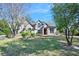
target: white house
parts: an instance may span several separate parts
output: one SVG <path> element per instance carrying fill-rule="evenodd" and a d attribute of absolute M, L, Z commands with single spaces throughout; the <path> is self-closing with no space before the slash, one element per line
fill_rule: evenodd
<path fill-rule="evenodd" d="M 20 17 L 19 21 L 20 25 L 19 24 L 19 29 L 18 33 L 20 33 L 22 31 L 30 29 L 33 29 L 33 27 L 29 21 L 24 18 L 26 17 Z"/>
<path fill-rule="evenodd" d="M 57 33 L 56 27 L 48 24 L 39 20 L 39 21 L 36 22 L 36 28 L 34 29 L 38 30 L 38 33 L 44 35 L 56 35 L 56 31 Z"/>
<path fill-rule="evenodd" d="M 37 33 L 41 35 L 56 35 L 57 29 L 56 31 L 56 27 L 48 24 L 39 20 L 35 23 L 27 21 L 23 18 L 22 18 L 20 27 L 19 32 L 22 32 L 20 31 L 31 29 L 33 33 L 34 32 Z"/>

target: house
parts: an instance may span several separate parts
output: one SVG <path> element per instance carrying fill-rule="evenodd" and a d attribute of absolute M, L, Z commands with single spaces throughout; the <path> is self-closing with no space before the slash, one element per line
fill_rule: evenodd
<path fill-rule="evenodd" d="M 31 22 L 28 20 L 26 21 L 24 17 L 23 17 L 21 21 L 19 22 L 21 23 L 20 26 L 20 30 L 17 32 L 20 32 L 24 30 L 29 30 L 30 29 L 34 32 L 39 34 L 40 35 L 56 35 L 56 31 L 57 33 L 56 28 L 55 26 L 54 26 L 39 20 L 36 22 Z"/>
<path fill-rule="evenodd" d="M 39 20 L 36 22 L 36 28 L 35 29 L 39 31 L 37 32 L 41 35 L 56 35 L 57 31 L 55 26 L 48 24 Z"/>
<path fill-rule="evenodd" d="M 33 29 L 33 26 L 30 21 L 26 20 L 25 17 L 20 17 L 19 21 L 20 25 L 19 24 L 19 29 L 18 33 L 19 33 L 25 30 Z"/>

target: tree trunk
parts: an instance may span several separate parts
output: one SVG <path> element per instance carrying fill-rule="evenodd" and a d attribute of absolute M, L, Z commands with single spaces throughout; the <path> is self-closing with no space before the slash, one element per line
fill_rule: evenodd
<path fill-rule="evenodd" d="M 74 29 L 72 32 L 71 39 L 71 44 L 72 42 L 74 33 Z"/>
<path fill-rule="evenodd" d="M 68 32 L 70 32 L 68 28 L 65 29 L 65 34 L 68 46 L 71 46 L 72 44 L 72 39 L 70 37 L 70 33 Z"/>

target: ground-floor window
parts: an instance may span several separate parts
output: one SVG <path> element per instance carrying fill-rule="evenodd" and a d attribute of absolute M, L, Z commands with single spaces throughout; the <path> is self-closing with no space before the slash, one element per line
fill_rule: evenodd
<path fill-rule="evenodd" d="M 54 33 L 54 28 L 52 27 L 50 27 L 50 33 Z"/>

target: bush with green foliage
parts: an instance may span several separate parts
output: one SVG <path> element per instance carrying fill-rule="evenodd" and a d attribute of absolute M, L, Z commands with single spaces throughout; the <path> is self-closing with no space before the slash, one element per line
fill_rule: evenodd
<path fill-rule="evenodd" d="M 79 31 L 77 29 L 74 33 L 75 36 L 79 36 Z"/>
<path fill-rule="evenodd" d="M 0 35 L 4 35 L 3 34 L 7 36 L 8 37 L 10 37 L 11 33 L 11 31 L 8 24 L 5 20 L 0 20 L 0 27 L 1 31 L 0 29 Z"/>
<path fill-rule="evenodd" d="M 21 32 L 21 35 L 24 37 L 34 37 L 35 35 L 35 33 L 31 32 L 33 31 L 28 30 L 26 31 Z"/>
<path fill-rule="evenodd" d="M 1 31 L 0 30 L 0 35 L 5 35 L 5 33 Z"/>
<path fill-rule="evenodd" d="M 23 37 L 30 36 L 30 31 L 25 31 L 21 32 L 21 34 Z"/>
<path fill-rule="evenodd" d="M 25 37 L 29 34 L 28 33 L 24 31 L 25 32 L 21 32 L 21 34 L 24 38 Z"/>
<path fill-rule="evenodd" d="M 10 37 L 11 33 L 11 30 L 8 28 L 3 28 L 3 31 L 7 37 Z"/>
<path fill-rule="evenodd" d="M 35 37 L 35 33 L 33 32 L 31 32 L 31 37 Z"/>

